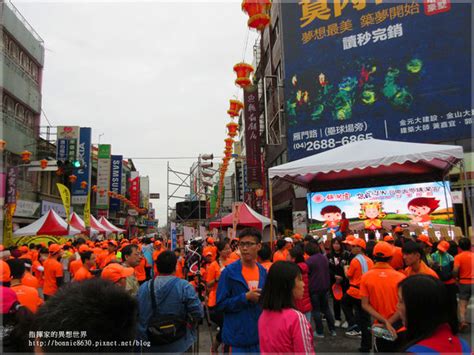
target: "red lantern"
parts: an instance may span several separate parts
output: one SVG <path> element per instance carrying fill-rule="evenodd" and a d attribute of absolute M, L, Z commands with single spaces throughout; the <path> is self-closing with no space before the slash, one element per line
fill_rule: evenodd
<path fill-rule="evenodd" d="M 264 190 L 260 188 L 255 190 L 255 195 L 260 198 L 263 197 L 264 193 Z"/>
<path fill-rule="evenodd" d="M 93 192 L 97 192 L 97 186 L 95 185 L 94 184 L 91 188 Z"/>
<path fill-rule="evenodd" d="M 57 172 L 56 170 L 56 175 L 59 176 L 63 175 L 64 173 L 64 169 L 62 168 L 58 168 Z"/>
<path fill-rule="evenodd" d="M 247 25 L 251 28 L 261 31 L 270 23 L 270 18 L 269 14 L 270 12 L 271 4 L 270 0 L 243 0 L 242 5 L 242 10 L 248 14 L 249 18 Z"/>
<path fill-rule="evenodd" d="M 237 123 L 231 122 L 226 125 L 226 126 L 228 130 L 228 136 L 232 138 L 236 136 L 237 135 L 237 131 L 239 127 L 239 125 Z"/>
<path fill-rule="evenodd" d="M 112 191 L 108 191 L 107 193 L 109 197 L 112 197 L 114 193 Z"/>
<path fill-rule="evenodd" d="M 233 144 L 234 142 L 232 138 L 227 138 L 223 141 L 225 141 L 225 148 L 228 149 L 230 148 L 231 149 L 233 148 Z"/>
<path fill-rule="evenodd" d="M 20 153 L 21 157 L 21 159 L 24 163 L 28 163 L 30 162 L 30 158 L 32 154 L 32 153 L 26 150 L 24 150 L 24 151 Z"/>
<path fill-rule="evenodd" d="M 69 182 L 73 183 L 77 180 L 77 176 L 73 175 L 71 175 L 68 177 L 69 181 Z"/>
<path fill-rule="evenodd" d="M 235 117 L 239 116 L 240 112 L 240 111 L 243 107 L 243 103 L 241 101 L 235 100 L 230 100 L 230 107 L 228 111 L 227 112 L 232 118 Z"/>
<path fill-rule="evenodd" d="M 82 189 L 86 189 L 88 184 L 86 181 L 82 181 L 81 183 L 81 187 Z"/>
<path fill-rule="evenodd" d="M 5 140 L 1 139 L 0 140 L 0 151 L 2 151 L 3 152 L 6 146 L 7 142 Z"/>
<path fill-rule="evenodd" d="M 48 165 L 48 160 L 44 159 L 40 160 L 40 165 L 41 169 L 45 169 Z"/>
<path fill-rule="evenodd" d="M 237 78 L 235 81 L 236 84 L 242 88 L 245 88 L 251 84 L 250 75 L 254 70 L 254 68 L 250 65 L 246 63 L 239 63 L 235 65 L 234 65 L 233 69 L 236 74 L 237 74 Z"/>
<path fill-rule="evenodd" d="M 224 150 L 225 158 L 231 158 L 232 154 L 232 151 L 230 151 L 226 150 L 225 152 Z"/>

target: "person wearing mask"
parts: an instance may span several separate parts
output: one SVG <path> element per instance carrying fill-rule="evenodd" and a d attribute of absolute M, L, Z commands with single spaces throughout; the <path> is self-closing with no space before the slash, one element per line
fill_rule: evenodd
<path fill-rule="evenodd" d="M 27 307 L 31 312 L 36 313 L 38 307 L 42 305 L 43 301 L 40 297 L 38 292 L 35 288 L 23 285 L 21 282 L 22 277 L 24 276 L 25 270 L 25 264 L 24 260 L 20 259 L 13 259 L 6 261 L 9 265 L 11 272 L 11 276 L 12 278 L 10 288 L 16 293 L 19 303 L 23 306 Z"/>
<path fill-rule="evenodd" d="M 271 266 L 262 295 L 262 305 L 263 311 L 258 321 L 258 325 L 260 348 L 262 354 L 284 353 L 293 354 L 314 354 L 313 340 L 311 327 L 310 323 L 300 311 L 298 311 L 295 305 L 297 300 L 302 300 L 304 293 L 304 282 L 302 278 L 301 270 L 295 263 L 286 261 L 278 261 Z"/>
<path fill-rule="evenodd" d="M 329 266 L 331 282 L 331 286 L 333 289 L 335 284 L 342 289 L 342 293 L 346 292 L 348 288 L 348 281 L 344 272 L 344 267 L 350 263 L 349 254 L 343 247 L 341 239 L 337 238 L 331 240 L 330 252 L 327 256 L 329 262 Z M 333 307 L 335 318 L 335 326 L 338 327 L 343 326 L 343 328 L 348 326 L 347 322 L 342 323 L 341 310 L 341 300 L 337 296 L 333 294 Z"/>
<path fill-rule="evenodd" d="M 371 334 L 369 330 L 370 322 L 370 315 L 362 308 L 360 292 L 360 282 L 363 274 L 369 271 L 373 266 L 372 260 L 365 255 L 366 242 L 360 238 L 355 238 L 350 244 L 352 248 L 351 252 L 354 256 L 349 265 L 345 267 L 345 274 L 349 282 L 349 288 L 343 298 L 342 303 L 343 308 L 349 327 L 345 334 L 348 336 L 361 336 L 360 351 L 365 352 L 370 351 L 372 346 Z"/>
<path fill-rule="evenodd" d="M 59 244 L 52 243 L 48 249 L 49 253 L 49 257 L 45 260 L 43 264 L 44 268 L 44 282 L 43 289 L 44 299 L 46 300 L 57 292 L 58 288 L 62 286 L 63 282 L 63 269 L 62 265 L 59 260 L 61 259 L 62 255 L 62 248 Z"/>
<path fill-rule="evenodd" d="M 150 347 L 147 351 L 155 352 L 178 353 L 183 353 L 189 350 L 193 343 L 197 340 L 196 325 L 204 316 L 202 304 L 190 283 L 175 276 L 177 259 L 173 251 L 166 250 L 159 255 L 156 261 L 158 276 L 155 278 L 146 282 L 140 287 L 138 295 L 139 317 L 138 334 L 140 339 L 152 342 Z M 176 322 L 174 322 L 177 332 L 176 339 L 168 343 L 159 342 L 148 330 L 153 320 L 163 320 L 173 318 Z M 180 325 L 176 321 L 181 320 Z"/>
<path fill-rule="evenodd" d="M 404 262 L 403 257 L 402 248 L 395 245 L 395 240 L 392 236 L 388 235 L 384 236 L 383 241 L 388 243 L 393 246 L 394 250 L 393 256 L 392 257 L 390 261 L 390 265 L 396 270 L 399 271 L 403 271 L 404 266 Z"/>
<path fill-rule="evenodd" d="M 304 314 L 309 323 L 311 320 L 311 315 L 312 307 L 310 294 L 309 289 L 309 278 L 308 276 L 309 272 L 309 268 L 304 259 L 304 254 L 302 246 L 297 246 L 290 250 L 288 257 L 288 261 L 296 263 L 300 269 L 302 278 L 304 285 L 304 292 L 302 298 L 295 299 L 295 306 L 297 310 Z"/>
<path fill-rule="evenodd" d="M 96 267 L 96 256 L 91 249 L 87 250 L 88 247 L 84 245 L 85 246 L 81 246 L 81 252 L 79 253 L 82 265 L 80 267 L 74 274 L 73 282 L 77 282 L 93 278 L 94 277 L 90 270 Z"/>
<path fill-rule="evenodd" d="M 121 249 L 122 265 L 126 268 L 132 268 L 134 271 L 134 273 L 126 278 L 126 290 L 133 296 L 138 295 L 139 283 L 136 276 L 136 269 L 140 264 L 142 257 L 137 245 L 132 244 L 128 244 Z"/>
<path fill-rule="evenodd" d="M 268 271 L 272 264 L 271 257 L 271 250 L 269 245 L 267 244 L 262 244 L 262 248 L 258 251 L 258 262 Z"/>
<path fill-rule="evenodd" d="M 474 254 L 471 250 L 471 242 L 469 238 L 462 237 L 459 241 L 459 247 L 462 252 L 454 257 L 453 276 L 458 280 L 459 294 L 459 304 L 460 326 L 460 330 L 464 331 L 468 328 L 468 324 L 466 320 L 467 307 L 471 298 L 473 289 L 474 279 L 474 271 L 473 267 L 474 263 Z"/>
<path fill-rule="evenodd" d="M 408 353 L 419 354 L 433 353 L 440 354 L 471 354 L 471 350 L 466 341 L 457 336 L 457 318 L 446 305 L 448 301 L 446 289 L 441 281 L 429 275 L 423 274 L 416 274 L 416 275 L 408 277 L 399 283 L 398 290 L 398 299 L 397 310 L 406 329 L 407 344 L 403 350 Z"/>
<path fill-rule="evenodd" d="M 322 320 L 322 314 L 326 317 L 329 332 L 331 336 L 336 336 L 334 317 L 329 306 L 329 296 L 330 280 L 329 263 L 327 257 L 322 253 L 320 245 L 317 241 L 306 244 L 305 252 L 310 256 L 306 261 L 309 270 L 309 285 L 312 308 L 312 315 L 314 319 L 316 328 L 314 336 L 320 338 L 324 337 L 324 328 Z M 322 238 L 318 240 L 322 242 Z"/>
<path fill-rule="evenodd" d="M 423 260 L 424 252 L 424 244 L 411 241 L 407 241 L 403 246 L 402 250 L 404 263 L 407 266 L 404 271 L 405 275 L 409 276 L 417 274 L 426 274 L 438 278 L 438 276 L 435 271 L 430 268 L 426 264 Z"/>
<path fill-rule="evenodd" d="M 261 292 L 265 284 L 266 275 L 266 271 L 264 267 L 257 263 L 257 254 L 261 247 L 261 235 L 259 231 L 253 228 L 246 228 L 239 233 L 239 248 L 241 255 L 241 259 L 229 265 L 223 270 L 219 279 L 217 294 L 217 310 L 224 313 L 224 322 L 222 334 L 222 341 L 232 347 L 232 352 L 254 353 L 259 351 L 258 324 L 258 319 L 261 313 L 261 308 L 259 304 Z"/>
<path fill-rule="evenodd" d="M 405 278 L 405 275 L 393 269 L 389 264 L 394 252 L 394 247 L 388 243 L 381 241 L 375 245 L 373 252 L 374 267 L 361 276 L 360 292 L 362 308 L 376 321 L 374 325 L 385 327 L 391 332 L 394 337 L 397 337 L 396 328 L 401 328 L 400 324 L 393 325 L 398 319 L 397 309 L 398 297 L 398 283 Z M 376 352 L 394 352 L 398 350 L 399 343 L 388 341 L 382 338 L 376 336 L 375 341 Z"/>

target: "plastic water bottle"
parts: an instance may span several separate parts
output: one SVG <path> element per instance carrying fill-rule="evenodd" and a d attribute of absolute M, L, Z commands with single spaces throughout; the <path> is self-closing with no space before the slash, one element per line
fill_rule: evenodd
<path fill-rule="evenodd" d="M 392 334 L 389 330 L 383 327 L 374 325 L 375 326 L 372 326 L 371 330 L 374 336 L 378 338 L 382 338 L 388 341 L 395 341 L 395 339 Z"/>

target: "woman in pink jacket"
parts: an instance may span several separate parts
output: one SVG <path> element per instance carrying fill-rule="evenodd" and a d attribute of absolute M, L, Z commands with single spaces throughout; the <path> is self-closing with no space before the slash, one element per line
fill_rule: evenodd
<path fill-rule="evenodd" d="M 289 251 L 288 260 L 297 264 L 301 271 L 302 277 L 304 284 L 304 293 L 302 299 L 296 299 L 295 302 L 296 309 L 303 313 L 309 322 L 311 323 L 311 316 L 312 306 L 309 291 L 309 280 L 308 278 L 309 268 L 304 259 L 304 251 L 299 246 L 295 246 L 294 248 Z"/>
<path fill-rule="evenodd" d="M 297 354 L 314 354 L 313 337 L 313 333 L 310 324 L 302 313 L 295 308 L 295 301 L 303 299 L 304 289 L 304 284 L 300 268 L 295 263 L 287 261 L 278 261 L 271 266 L 266 281 L 261 298 L 263 310 L 258 322 L 259 339 L 261 354 L 268 354 L 288 353 Z"/>

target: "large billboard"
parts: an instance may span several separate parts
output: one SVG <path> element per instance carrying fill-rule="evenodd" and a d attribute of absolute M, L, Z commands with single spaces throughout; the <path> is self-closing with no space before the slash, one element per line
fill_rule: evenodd
<path fill-rule="evenodd" d="M 343 190 L 307 193 L 308 215 L 311 230 L 323 229 L 329 232 L 337 232 L 343 212 L 350 223 L 351 230 L 377 230 L 382 229 L 391 230 L 392 226 L 403 223 L 409 224 L 413 227 L 419 227 L 423 229 L 436 228 L 452 223 L 452 204 L 448 183 L 445 190 L 442 182 L 423 183 L 376 187 Z"/>
<path fill-rule="evenodd" d="M 85 204 L 87 199 L 91 178 L 91 138 L 92 132 L 91 128 L 87 127 L 81 127 L 80 132 L 78 150 L 78 158 L 81 162 L 81 168 L 74 168 L 74 173 L 77 177 L 77 179 L 72 185 L 72 204 Z M 87 182 L 86 188 L 81 187 L 83 182 Z"/>
<path fill-rule="evenodd" d="M 122 167 L 123 155 L 111 155 L 111 160 L 110 183 L 110 191 L 119 194 L 121 193 L 122 179 Z M 121 206 L 121 201 L 116 198 L 110 198 L 109 209 L 111 211 L 119 211 Z"/>
<path fill-rule="evenodd" d="M 471 2 L 460 3 L 449 0 L 356 1 L 334 0 L 302 0 L 298 2 L 282 3 L 282 28 L 285 64 L 285 107 L 288 120 L 288 159 L 292 161 L 357 140 L 373 138 L 419 142 L 435 142 L 472 137 L 472 118 L 473 110 L 471 84 Z"/>
<path fill-rule="evenodd" d="M 102 144 L 98 146 L 98 156 L 97 179 L 97 183 L 96 204 L 98 209 L 104 210 L 108 210 L 109 206 L 109 197 L 107 193 L 109 191 L 110 183 L 111 161 L 111 144 Z"/>

